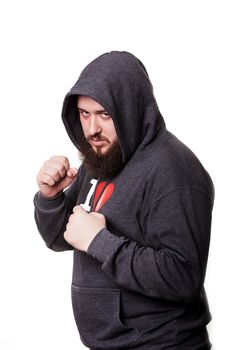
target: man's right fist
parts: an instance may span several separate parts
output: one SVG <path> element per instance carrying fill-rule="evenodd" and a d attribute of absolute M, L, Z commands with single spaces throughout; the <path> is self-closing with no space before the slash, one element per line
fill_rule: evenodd
<path fill-rule="evenodd" d="M 37 176 L 37 181 L 41 194 L 46 197 L 53 197 L 70 185 L 74 180 L 78 172 L 77 168 L 70 168 L 69 162 L 67 158 L 63 156 L 52 156 L 50 159 L 45 161 L 39 172 Z"/>

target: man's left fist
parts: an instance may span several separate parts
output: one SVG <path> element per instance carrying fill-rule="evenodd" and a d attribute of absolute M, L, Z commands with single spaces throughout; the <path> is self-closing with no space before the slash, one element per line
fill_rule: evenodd
<path fill-rule="evenodd" d="M 73 210 L 73 214 L 70 215 L 69 220 L 66 226 L 66 230 L 64 233 L 64 239 L 71 245 L 75 248 L 79 250 L 87 252 L 88 247 L 92 241 L 102 228 L 106 228 L 106 221 L 104 215 L 94 212 L 88 213 L 80 206 L 75 206 Z"/>

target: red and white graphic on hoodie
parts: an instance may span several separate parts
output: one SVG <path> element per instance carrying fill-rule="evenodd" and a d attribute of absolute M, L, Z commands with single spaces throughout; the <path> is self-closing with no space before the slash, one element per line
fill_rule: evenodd
<path fill-rule="evenodd" d="M 103 181 L 97 184 L 98 180 L 94 179 L 93 178 L 90 182 L 92 185 L 88 193 L 84 204 L 80 204 L 87 212 L 94 211 L 94 212 L 98 212 L 101 208 L 110 198 L 113 193 L 115 188 L 114 184 L 109 182 Z M 90 205 L 91 199 L 94 194 L 93 205 Z"/>

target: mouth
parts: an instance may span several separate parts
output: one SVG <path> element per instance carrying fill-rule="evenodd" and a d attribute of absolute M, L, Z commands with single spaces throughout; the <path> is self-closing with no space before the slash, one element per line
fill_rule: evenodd
<path fill-rule="evenodd" d="M 89 141 L 92 148 L 94 152 L 100 156 L 106 153 L 108 149 L 109 144 L 108 140 L 99 139 L 101 140 L 96 139 L 92 139 Z"/>
<path fill-rule="evenodd" d="M 97 147 L 102 147 L 106 146 L 109 142 L 107 139 L 95 137 L 90 137 L 92 138 L 88 138 L 90 139 L 88 140 L 91 145 Z"/>

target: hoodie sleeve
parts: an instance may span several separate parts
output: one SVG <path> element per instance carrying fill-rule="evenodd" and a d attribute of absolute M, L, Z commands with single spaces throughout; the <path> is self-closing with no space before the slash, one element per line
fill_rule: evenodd
<path fill-rule="evenodd" d="M 36 193 L 34 200 L 34 204 L 35 208 L 34 215 L 38 230 L 40 233 L 48 248 L 49 248 L 55 251 L 60 251 L 71 250 L 74 248 L 66 242 L 63 236 L 69 216 L 71 215 L 73 208 L 76 204 L 77 196 L 77 190 L 79 179 L 79 174 L 70 187 L 65 191 L 60 193 L 56 196 L 52 198 L 46 198 L 42 196 L 40 192 Z"/>
<path fill-rule="evenodd" d="M 102 229 L 91 243 L 88 249 L 88 253 L 101 262 L 104 271 L 121 286 L 141 294 L 156 298 L 174 301 L 188 302 L 199 294 L 204 282 L 209 247 L 212 205 L 212 200 L 204 193 L 195 189 L 174 190 L 158 200 L 149 208 L 142 210 L 141 223 L 143 234 L 147 243 L 143 246 L 120 235 L 114 235 L 106 229 Z"/>

